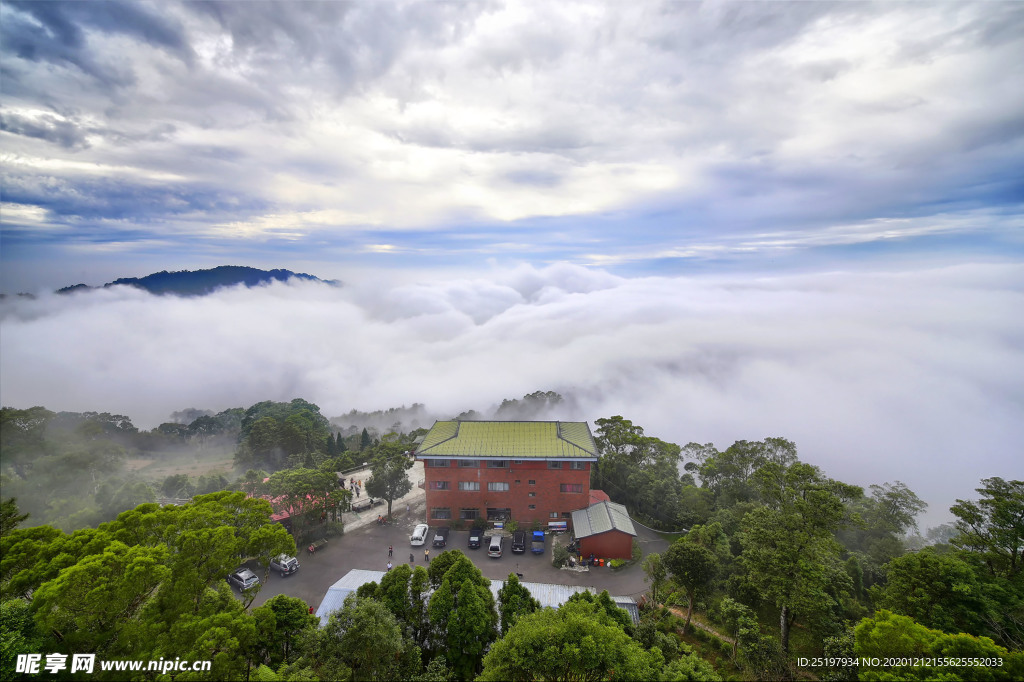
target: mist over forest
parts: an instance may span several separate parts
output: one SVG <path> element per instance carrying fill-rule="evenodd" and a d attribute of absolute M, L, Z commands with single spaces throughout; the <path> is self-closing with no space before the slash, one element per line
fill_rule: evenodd
<path fill-rule="evenodd" d="M 564 265 L 496 269 L 486 278 L 405 282 L 366 277 L 340 288 L 298 280 L 253 288 L 229 288 L 198 298 L 159 297 L 126 287 L 0 301 L 0 397 L 5 407 L 126 415 L 138 429 L 153 430 L 188 408 L 216 413 L 264 401 L 310 400 L 341 427 L 366 424 L 383 433 L 396 422 L 419 427 L 472 410 L 491 417 L 506 398 L 549 389 L 565 398 L 542 418 L 589 421 L 621 413 L 666 441 L 725 444 L 777 435 L 796 442 L 804 459 L 853 484 L 901 479 L 932 505 L 925 526 L 947 521 L 943 511 L 981 476 L 1003 475 L 1018 467 L 1024 397 L 1024 323 L 1009 311 L 1024 309 L 1023 284 L 1013 265 L 979 264 L 899 272 L 842 272 L 765 277 L 620 277 L 599 270 Z"/>

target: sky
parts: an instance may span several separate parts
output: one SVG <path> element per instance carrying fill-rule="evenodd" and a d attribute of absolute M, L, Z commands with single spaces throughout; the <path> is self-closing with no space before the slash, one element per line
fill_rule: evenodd
<path fill-rule="evenodd" d="M 902 480 L 941 511 L 988 475 L 1020 476 L 1024 418 L 1024 106 L 1024 7 L 1020 3 L 694 2 L 577 3 L 417 2 L 5 2 L 0 3 L 0 288 L 0 396 L 4 406 L 121 412 L 148 428 L 184 407 L 219 409 L 270 399 L 310 398 L 329 415 L 422 402 L 439 411 L 475 408 L 537 390 L 572 391 L 574 419 L 623 414 L 665 440 L 717 443 L 782 435 L 796 441 L 804 458 L 855 484 Z M 54 298 L 58 287 L 228 264 L 300 271 L 344 283 L 338 288 L 294 283 L 180 300 L 115 289 Z"/>

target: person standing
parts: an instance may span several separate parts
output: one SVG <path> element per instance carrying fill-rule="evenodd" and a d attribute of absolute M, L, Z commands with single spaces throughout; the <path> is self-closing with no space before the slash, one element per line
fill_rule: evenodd
<path fill-rule="evenodd" d="M 429 549 L 425 549 L 424 552 L 425 562 L 429 564 L 430 559 L 429 554 Z"/>
<path fill-rule="evenodd" d="M 388 555 L 390 559 L 393 555 L 393 546 L 389 546 Z"/>
<path fill-rule="evenodd" d="M 414 554 L 412 553 L 410 553 L 410 565 L 414 564 Z"/>
<path fill-rule="evenodd" d="M 392 567 L 392 563 L 393 562 L 389 561 L 387 563 L 387 571 L 390 571 Z"/>

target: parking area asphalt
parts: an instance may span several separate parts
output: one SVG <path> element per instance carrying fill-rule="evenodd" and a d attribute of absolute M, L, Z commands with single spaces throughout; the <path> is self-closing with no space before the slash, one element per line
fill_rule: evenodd
<path fill-rule="evenodd" d="M 432 558 L 444 550 L 429 546 L 412 547 L 408 538 L 416 524 L 425 522 L 426 511 L 424 491 L 414 484 L 412 492 L 393 504 L 393 522 L 383 526 L 376 523 L 377 514 L 386 513 L 386 507 L 380 506 L 356 515 L 345 514 L 345 534 L 333 539 L 312 555 L 301 547 L 298 557 L 301 567 L 295 574 L 284 577 L 250 565 L 264 583 L 252 606 L 258 606 L 279 593 L 300 598 L 316 610 L 330 586 L 352 569 L 385 571 L 389 560 L 396 566 L 405 563 L 424 565 L 424 549 L 429 549 Z M 598 591 L 607 590 L 613 595 L 638 597 L 649 589 L 640 564 L 630 565 L 615 572 L 606 567 L 580 571 L 557 569 L 552 566 L 551 543 L 555 536 L 548 534 L 545 554 L 535 555 L 528 551 L 521 554 L 511 553 L 507 540 L 502 558 L 492 558 L 487 555 L 487 543 L 475 550 L 468 548 L 468 530 L 451 532 L 445 549 L 458 549 L 468 556 L 487 578 L 504 580 L 512 573 L 522 574 L 523 581 L 592 587 Z M 644 554 L 664 551 L 669 544 L 644 527 L 636 526 Z M 562 535 L 556 541 L 566 542 L 567 536 Z M 415 482 L 419 480 L 411 470 L 410 477 Z"/>

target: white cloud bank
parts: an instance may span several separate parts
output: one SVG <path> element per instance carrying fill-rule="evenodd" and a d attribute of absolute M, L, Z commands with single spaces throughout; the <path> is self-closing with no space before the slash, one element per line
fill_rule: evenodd
<path fill-rule="evenodd" d="M 300 397 L 318 403 L 326 416 L 424 402 L 431 411 L 451 415 L 537 390 L 556 390 L 576 396 L 574 412 L 555 416 L 590 420 L 619 413 L 645 427 L 647 433 L 675 442 L 712 442 L 723 448 L 735 441 L 779 435 L 796 441 L 803 459 L 822 466 L 830 475 L 863 485 L 901 479 L 933 505 L 929 521 L 942 521 L 954 497 L 970 497 L 980 477 L 1021 475 L 1020 443 L 1024 441 L 1024 282 L 1018 265 L 976 264 L 900 273 L 838 273 L 751 279 L 624 278 L 569 265 L 496 271 L 485 278 L 390 285 L 369 279 L 340 289 L 305 283 L 223 291 L 200 299 L 162 298 L 120 287 L 71 296 L 5 301 L 0 309 L 0 397 L 4 406 L 121 412 L 148 429 L 186 406 L 215 409 Z"/>

